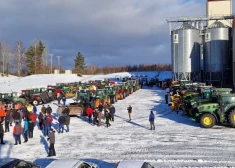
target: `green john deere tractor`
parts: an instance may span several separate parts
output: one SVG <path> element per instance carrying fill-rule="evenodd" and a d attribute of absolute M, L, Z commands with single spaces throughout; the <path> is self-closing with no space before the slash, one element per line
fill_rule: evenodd
<path fill-rule="evenodd" d="M 223 123 L 227 123 L 232 126 L 235 127 L 235 94 L 222 94 L 218 95 L 218 102 L 216 103 L 211 103 L 203 104 L 197 107 L 197 112 L 194 117 L 194 121 L 200 122 L 201 126 L 204 128 L 211 128 L 216 124 Z"/>
<path fill-rule="evenodd" d="M 110 102 L 113 104 L 118 101 L 118 95 L 117 95 L 115 86 L 106 86 L 105 89 L 107 92 L 110 98 Z"/>

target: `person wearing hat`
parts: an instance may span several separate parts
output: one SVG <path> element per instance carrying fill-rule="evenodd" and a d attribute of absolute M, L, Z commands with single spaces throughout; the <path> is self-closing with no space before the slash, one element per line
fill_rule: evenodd
<path fill-rule="evenodd" d="M 0 122 L 0 136 L 1 144 L 5 144 L 3 141 L 4 134 L 3 123 L 4 122 Z"/>
<path fill-rule="evenodd" d="M 155 130 L 155 123 L 154 125 L 155 115 L 154 116 L 153 111 L 150 111 L 149 119 L 150 125 L 151 129 L 150 127 L 151 130 Z"/>
<path fill-rule="evenodd" d="M 70 110 L 68 106 L 66 106 L 64 110 L 63 109 L 62 113 L 67 115 L 68 116 L 70 112 Z"/>
<path fill-rule="evenodd" d="M 52 129 L 50 129 L 50 134 L 47 139 L 48 140 L 50 144 L 49 148 L 48 155 L 47 157 L 56 156 L 55 147 L 54 149 L 55 139 L 55 131 Z"/>

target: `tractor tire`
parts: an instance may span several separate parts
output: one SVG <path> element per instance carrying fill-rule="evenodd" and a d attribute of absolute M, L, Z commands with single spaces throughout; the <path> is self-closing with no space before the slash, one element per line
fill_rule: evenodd
<path fill-rule="evenodd" d="M 203 128 L 212 128 L 216 123 L 215 117 L 211 114 L 210 114 L 206 113 L 208 114 L 203 114 L 200 118 L 200 123 Z"/>
<path fill-rule="evenodd" d="M 33 100 L 33 105 L 37 105 L 35 106 L 39 105 L 39 101 L 37 100 Z"/>
<path fill-rule="evenodd" d="M 126 97 L 126 93 L 124 91 L 123 95 L 123 99 L 127 98 Z"/>
<path fill-rule="evenodd" d="M 232 110 L 229 115 L 229 122 L 232 127 L 235 127 L 235 111 L 233 110 Z"/>

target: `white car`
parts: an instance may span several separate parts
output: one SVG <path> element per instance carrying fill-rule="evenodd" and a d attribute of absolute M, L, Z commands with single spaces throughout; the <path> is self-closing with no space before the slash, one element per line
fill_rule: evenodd
<path fill-rule="evenodd" d="M 121 161 L 117 163 L 116 168 L 155 168 L 148 163 L 149 162 L 140 161 Z"/>
<path fill-rule="evenodd" d="M 99 168 L 99 166 L 95 164 L 90 162 L 86 162 L 81 160 L 71 159 L 62 159 L 60 160 L 55 160 L 49 164 L 46 168 Z"/>

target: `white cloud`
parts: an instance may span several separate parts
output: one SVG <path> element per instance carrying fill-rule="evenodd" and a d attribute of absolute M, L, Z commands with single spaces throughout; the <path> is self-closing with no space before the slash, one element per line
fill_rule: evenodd
<path fill-rule="evenodd" d="M 43 0 L 37 1 L 25 0 L 17 1 L 18 0 L 0 1 L 0 39 L 3 39 L 13 44 L 16 40 L 22 40 L 25 45 L 32 43 L 35 38 L 44 40 L 49 46 L 53 54 L 62 56 L 61 61 L 68 66 L 73 66 L 73 60 L 79 50 L 81 51 L 89 64 L 110 65 L 116 64 L 146 63 L 155 62 L 166 63 L 170 63 L 170 46 L 169 27 L 166 21 L 167 17 L 205 15 L 205 5 L 202 0 L 192 0 L 186 3 L 182 0 L 96 0 Z"/>

